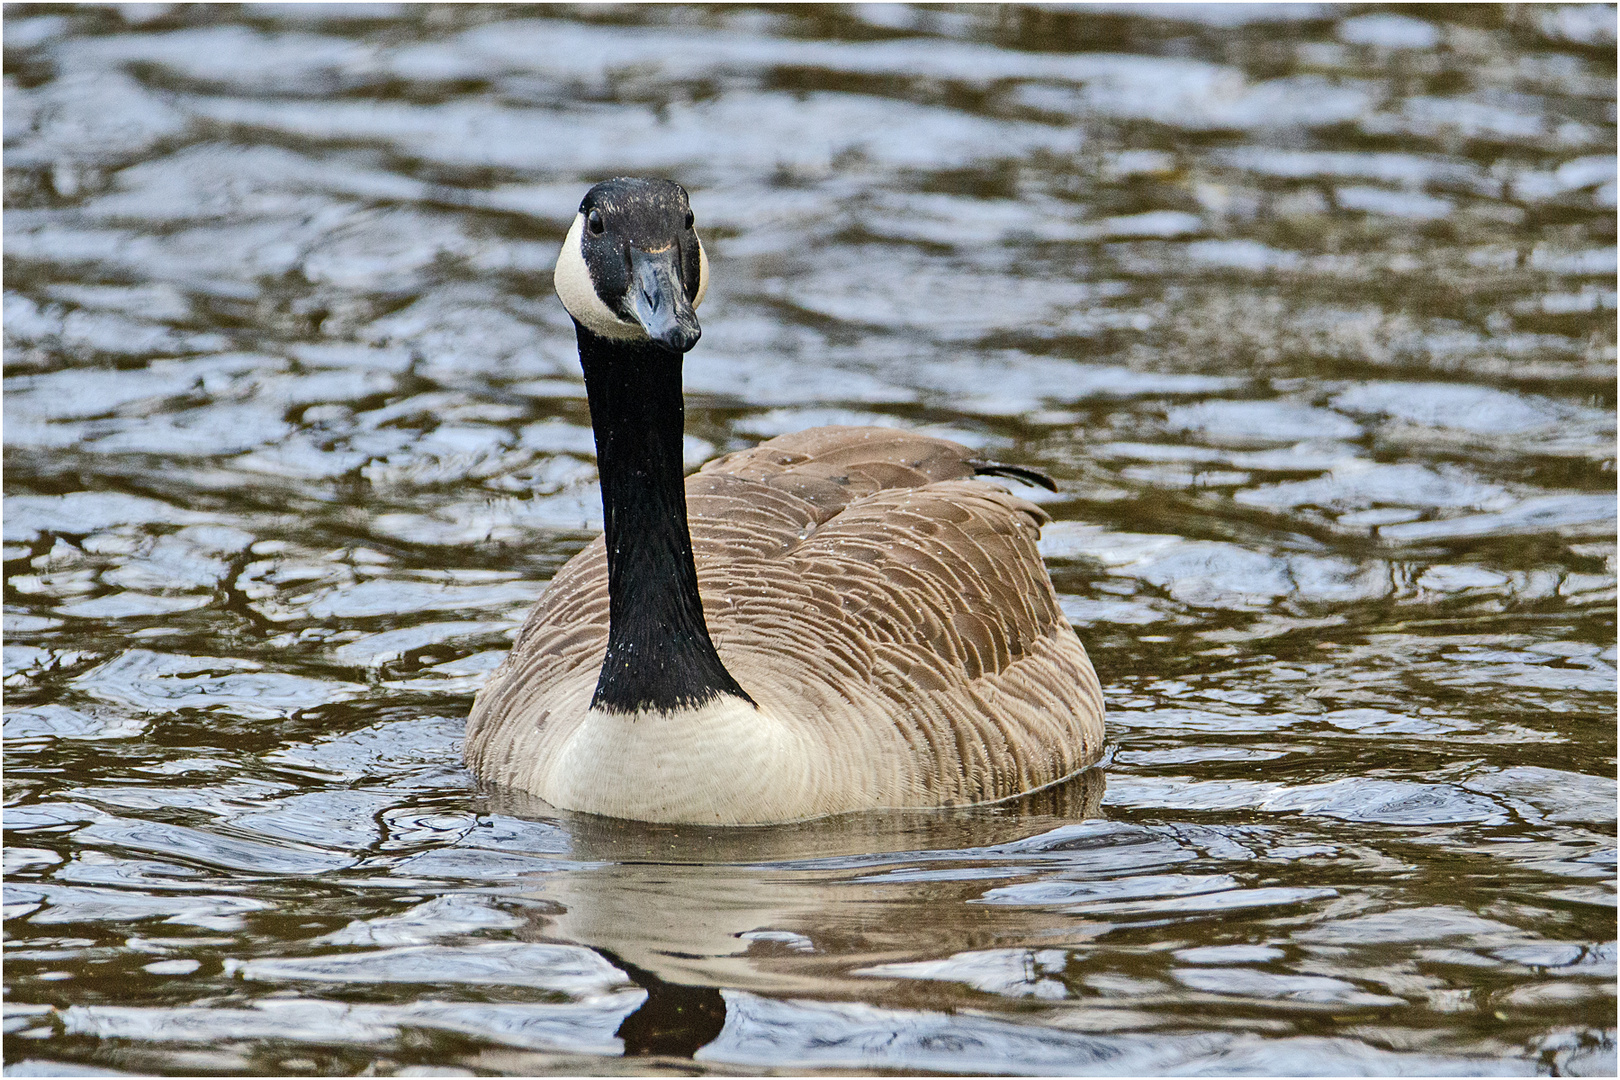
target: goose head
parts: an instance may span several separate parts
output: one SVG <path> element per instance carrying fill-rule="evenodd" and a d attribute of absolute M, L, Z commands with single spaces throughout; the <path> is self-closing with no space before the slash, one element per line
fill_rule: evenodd
<path fill-rule="evenodd" d="M 696 344 L 701 333 L 695 310 L 704 297 L 708 282 L 707 258 L 697 234 L 687 191 L 675 182 L 659 179 L 619 178 L 598 183 L 585 194 L 559 255 L 554 276 L 556 292 L 577 324 L 598 336 L 622 342 L 652 342 L 681 354 Z"/>

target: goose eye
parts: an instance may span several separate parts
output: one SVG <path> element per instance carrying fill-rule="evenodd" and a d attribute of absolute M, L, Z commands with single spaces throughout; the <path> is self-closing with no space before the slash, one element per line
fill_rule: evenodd
<path fill-rule="evenodd" d="M 591 233 L 594 235 L 601 235 L 604 230 L 604 224 L 602 216 L 599 210 L 592 208 L 587 217 L 587 223 Z"/>
<path fill-rule="evenodd" d="M 684 225 L 687 230 L 692 229 L 695 219 L 693 212 L 689 210 L 685 213 Z"/>

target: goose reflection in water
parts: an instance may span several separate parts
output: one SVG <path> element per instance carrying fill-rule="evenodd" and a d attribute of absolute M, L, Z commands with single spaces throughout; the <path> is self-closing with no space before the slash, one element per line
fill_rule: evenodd
<path fill-rule="evenodd" d="M 1053 831 L 1098 817 L 1107 779 L 1102 768 L 1093 768 L 1053 787 L 996 805 L 955 810 L 853 814 L 806 823 L 743 829 L 661 825 L 562 813 L 519 791 L 492 792 L 491 812 L 560 823 L 571 837 L 570 868 L 551 873 L 525 899 L 535 900 L 528 937 L 591 948 L 646 992 L 645 1000 L 625 1015 L 615 1032 L 625 1056 L 692 1057 L 740 1022 L 726 1002 L 755 995 L 824 997 L 830 985 L 870 992 L 880 966 L 935 955 L 942 934 L 994 948 L 1054 948 L 1087 937 L 1085 923 L 1058 922 L 1039 910 L 941 902 L 918 921 L 914 890 L 899 904 L 884 904 L 894 886 L 932 879 L 941 890 L 974 891 L 986 879 L 1004 880 L 1043 868 L 1053 851 L 1073 856 L 1069 844 L 1043 842 Z M 836 950 L 816 947 L 828 935 L 839 940 Z M 872 912 L 888 910 L 896 917 L 874 923 Z"/>

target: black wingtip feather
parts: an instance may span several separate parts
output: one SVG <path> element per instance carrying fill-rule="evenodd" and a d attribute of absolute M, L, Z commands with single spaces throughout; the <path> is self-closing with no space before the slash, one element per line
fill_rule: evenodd
<path fill-rule="evenodd" d="M 972 459 L 967 462 L 974 470 L 976 476 L 1003 476 L 1018 479 L 1044 488 L 1055 493 L 1058 489 L 1053 479 L 1041 472 L 1030 468 L 981 459 Z"/>

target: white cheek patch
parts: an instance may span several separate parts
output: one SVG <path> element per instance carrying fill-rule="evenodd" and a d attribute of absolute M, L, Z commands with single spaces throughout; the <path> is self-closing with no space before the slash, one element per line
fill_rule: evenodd
<path fill-rule="evenodd" d="M 709 265 L 706 252 L 700 238 L 698 238 L 699 256 L 699 281 L 695 297 L 691 303 L 694 309 L 700 306 L 706 294 L 709 282 Z M 694 237 L 698 237 L 695 230 Z"/>
<path fill-rule="evenodd" d="M 577 214 L 560 251 L 554 272 L 554 288 L 569 314 L 588 329 L 601 336 L 618 339 L 646 339 L 647 335 L 638 323 L 621 319 L 600 297 L 583 256 L 582 243 L 585 216 Z"/>

